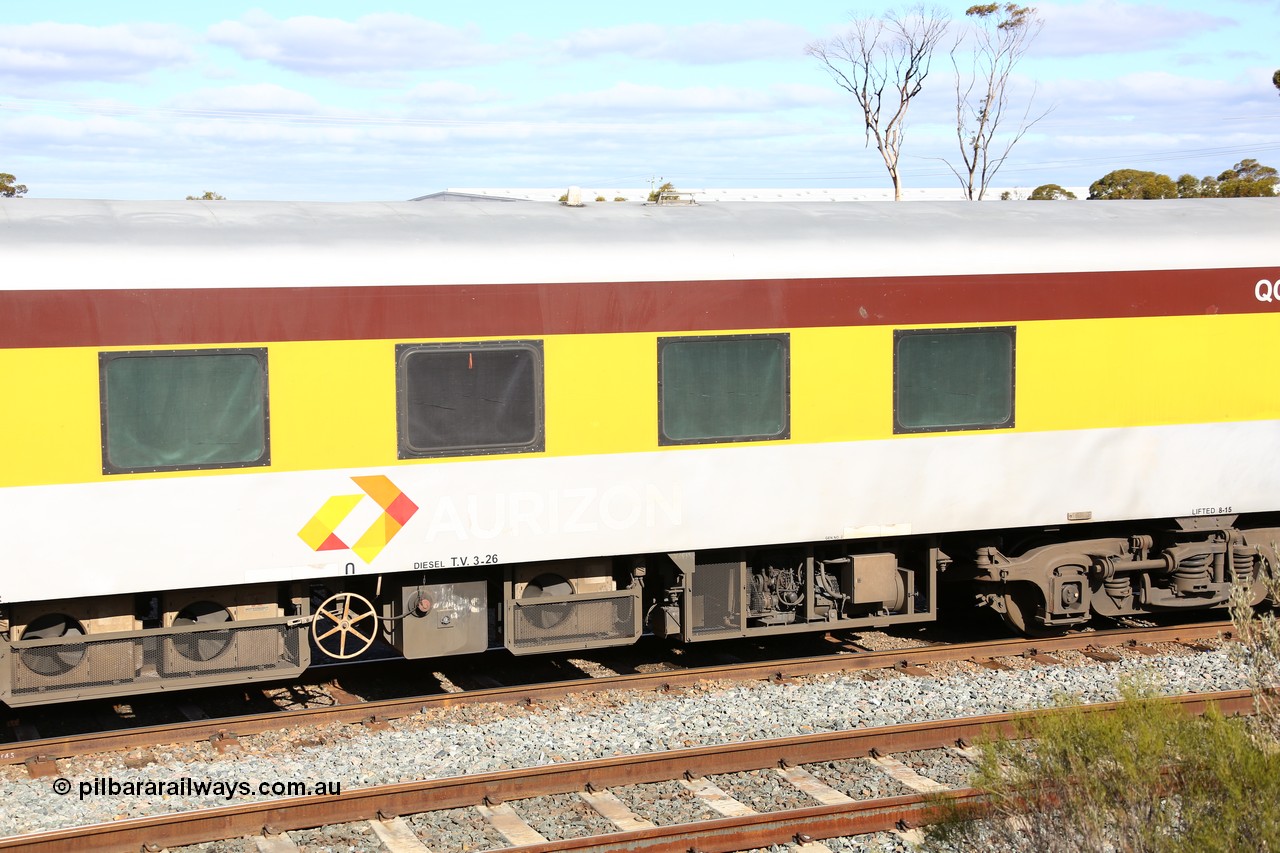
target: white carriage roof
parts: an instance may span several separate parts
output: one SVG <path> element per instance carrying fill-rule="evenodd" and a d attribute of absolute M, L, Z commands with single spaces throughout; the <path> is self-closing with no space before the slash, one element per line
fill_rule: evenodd
<path fill-rule="evenodd" d="M 680 188 L 676 191 L 701 203 L 736 202 L 816 202 L 895 201 L 892 188 Z M 565 187 L 553 188 L 453 188 L 417 197 L 412 201 L 536 201 L 555 202 L 567 192 Z M 583 201 L 592 202 L 599 197 L 610 203 L 619 198 L 634 201 L 645 201 L 652 187 L 595 187 L 581 186 Z M 903 201 L 965 201 L 959 186 L 944 187 L 903 188 Z M 1006 191 L 1015 199 L 1025 199 L 1031 192 L 1029 188 L 1007 187 L 989 188 L 983 201 L 998 201 Z M 1067 187 L 1081 199 L 1085 199 L 1088 193 L 1087 187 Z"/>
<path fill-rule="evenodd" d="M 0 253 L 5 259 L 4 289 L 454 284 L 503 282 L 680 281 L 773 278 L 809 278 L 1279 266 L 1280 199 L 1260 199 L 973 204 L 969 202 L 712 204 L 667 207 L 634 203 L 589 203 L 577 209 L 557 204 L 304 203 L 294 202 L 178 201 L 157 202 L 0 199 Z"/>

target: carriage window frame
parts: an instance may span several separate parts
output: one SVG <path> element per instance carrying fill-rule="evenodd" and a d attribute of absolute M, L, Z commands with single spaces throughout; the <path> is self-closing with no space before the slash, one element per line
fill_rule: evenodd
<path fill-rule="evenodd" d="M 545 402 L 545 356 L 542 339 L 510 340 L 474 342 L 426 342 L 397 344 L 395 349 L 396 367 L 396 410 L 398 459 L 417 459 L 544 452 L 546 441 Z M 531 437 L 528 441 L 491 443 L 471 442 L 432 446 L 421 446 L 414 443 L 415 436 L 411 436 L 409 399 L 410 385 L 410 361 L 415 354 L 466 352 L 497 352 L 513 350 L 527 352 L 532 358 L 532 389 L 533 401 L 530 426 Z"/>
<path fill-rule="evenodd" d="M 1016 374 L 1017 352 L 1016 326 L 990 326 L 986 327 L 953 328 L 894 329 L 893 358 L 893 433 L 906 434 L 1013 429 L 1016 424 Z M 901 386 L 903 377 L 900 360 L 902 341 L 913 337 L 932 336 L 970 336 L 979 334 L 989 335 L 998 334 L 1007 338 L 1009 359 L 1007 378 L 1007 392 L 1008 406 L 1007 415 L 999 420 L 986 419 L 975 423 L 906 425 L 902 421 L 903 394 Z"/>
<path fill-rule="evenodd" d="M 102 471 L 104 475 L 233 469 L 263 467 L 271 465 L 271 428 L 268 354 L 266 347 L 237 347 L 233 348 L 169 349 L 99 351 L 99 385 Z M 261 449 L 257 456 L 248 460 L 183 462 L 172 464 L 146 465 L 122 465 L 112 461 L 111 454 L 113 429 L 112 405 L 109 392 L 109 376 L 112 365 L 125 359 L 218 357 L 220 356 L 251 356 L 257 363 L 260 389 Z M 116 430 L 124 429 L 118 417 L 114 419 Z"/>
<path fill-rule="evenodd" d="M 729 335 L 704 335 L 659 337 L 657 341 L 658 433 L 659 446 L 696 445 L 788 440 L 790 436 L 790 333 L 770 333 Z M 673 345 L 710 342 L 755 341 L 759 340 L 774 341 L 780 345 L 781 354 L 779 398 L 781 428 L 774 433 L 742 432 L 724 435 L 707 435 L 688 437 L 673 437 L 667 433 L 667 420 L 669 404 L 666 398 L 667 382 L 664 368 L 667 349 Z"/>

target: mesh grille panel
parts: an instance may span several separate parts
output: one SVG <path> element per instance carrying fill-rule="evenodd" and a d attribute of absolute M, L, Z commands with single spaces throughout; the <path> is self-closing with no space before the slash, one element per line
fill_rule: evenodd
<path fill-rule="evenodd" d="M 83 642 L 18 650 L 10 657 L 15 693 L 110 684 L 131 680 L 136 673 L 135 664 L 139 651 L 138 640 L 123 639 L 97 642 Z"/>
<path fill-rule="evenodd" d="M 12 645 L 9 660 L 13 696 L 31 696 L 129 683 L 143 688 L 164 681 L 226 673 L 299 670 L 304 664 L 302 646 L 305 628 L 282 625 L 261 625 L 212 631 L 170 633 L 158 631 L 146 636 L 27 647 L 22 644 Z"/>
<path fill-rule="evenodd" d="M 541 648 L 565 645 L 576 647 L 586 644 L 599 645 L 604 643 L 630 641 L 639 635 L 635 610 L 636 596 L 629 594 L 592 599 L 537 603 L 517 602 L 513 610 L 510 630 L 512 648 L 521 649 Z"/>
<path fill-rule="evenodd" d="M 692 594 L 692 631 L 695 636 L 736 633 L 741 631 L 740 578 L 740 563 L 736 561 L 711 563 L 698 563 L 693 573 Z"/>
<path fill-rule="evenodd" d="M 263 626 L 174 636 L 163 640 L 161 653 L 163 673 L 167 675 L 179 675 L 234 670 L 261 670 L 275 668 L 283 656 L 287 661 L 288 653 L 284 646 L 281 628 L 277 626 Z"/>

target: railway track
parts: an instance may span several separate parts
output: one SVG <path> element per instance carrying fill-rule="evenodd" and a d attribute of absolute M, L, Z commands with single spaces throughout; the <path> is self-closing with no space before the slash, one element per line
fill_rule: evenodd
<path fill-rule="evenodd" d="M 1126 646 L 1145 648 L 1162 643 L 1193 644 L 1222 637 L 1231 638 L 1233 630 L 1230 621 L 1159 627 L 1117 629 L 1036 639 L 1018 638 L 932 645 L 882 651 L 861 651 L 779 660 L 731 663 L 671 671 L 604 676 L 546 683 L 491 687 L 457 692 L 368 701 L 336 689 L 340 703 L 329 707 L 295 709 L 83 733 L 67 736 L 22 738 L 0 745 L 0 764 L 25 765 L 34 776 L 57 776 L 57 760 L 90 754 L 153 747 L 163 744 L 211 741 L 221 750 L 233 748 L 239 737 L 290 728 L 345 723 L 379 727 L 392 720 L 429 710 L 489 703 L 531 705 L 589 691 L 668 691 L 716 680 L 786 680 L 823 674 L 892 668 L 911 674 L 924 674 L 928 665 L 948 661 L 972 661 L 998 669 L 1000 658 L 1023 657 L 1054 664 L 1051 654 L 1074 649 L 1103 660 L 1116 659 L 1105 649 Z"/>
<path fill-rule="evenodd" d="M 733 851 L 798 840 L 807 841 L 926 824 L 936 813 L 925 789 L 913 795 L 858 801 L 815 782 L 804 765 L 835 760 L 870 758 L 892 765 L 891 755 L 911 750 L 964 747 L 982 737 L 1015 735 L 1019 723 L 1053 711 L 1033 711 L 856 730 L 546 765 L 530 768 L 350 790 L 336 795 L 275 800 L 134 819 L 0 840 L 0 850 L 45 851 L 66 850 L 89 851 L 158 850 L 204 841 L 257 836 L 259 849 L 284 850 L 293 848 L 287 833 L 335 823 L 368 822 L 383 846 L 397 853 L 426 850 L 399 816 L 471 806 L 485 812 L 512 845 L 525 853 L 559 850 Z M 718 792 L 705 782 L 709 775 L 771 769 L 809 793 L 820 806 L 759 813 L 727 804 L 721 790 L 717 819 L 660 827 L 619 805 L 608 793 L 619 786 L 678 780 L 699 795 L 715 801 Z M 618 829 L 605 834 L 552 841 L 532 834 L 510 802 L 527 798 L 576 792 Z M 1202 713 L 1211 703 L 1227 713 L 1251 713 L 1252 697 L 1246 690 L 1170 698 L 1190 713 Z M 944 791 L 949 798 L 980 805 L 980 793 L 970 789 Z M 1088 705 L 1091 711 L 1106 713 L 1114 704 Z"/>

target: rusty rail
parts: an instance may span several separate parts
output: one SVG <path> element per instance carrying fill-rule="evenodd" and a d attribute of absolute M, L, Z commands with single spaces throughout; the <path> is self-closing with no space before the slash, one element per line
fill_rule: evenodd
<path fill-rule="evenodd" d="M 277 832 L 391 816 L 608 787 L 835 760 L 969 743 L 982 738 L 1015 735 L 1023 722 L 1064 709 L 1052 709 L 846 731 L 548 765 L 491 773 L 357 789 L 331 796 L 283 799 L 156 816 L 0 839 L 0 850 L 45 851 L 112 851 L 141 849 L 142 845 L 175 846 L 263 833 L 266 826 Z M 1196 715 L 1212 704 L 1226 713 L 1252 713 L 1254 700 L 1248 690 L 1182 696 L 1167 700 Z M 846 831 L 835 817 L 843 807 L 826 806 L 805 810 L 817 817 L 830 817 L 837 834 Z M 1115 709 L 1118 702 L 1083 706 L 1099 713 Z M 727 830 L 729 824 L 715 820 L 704 826 Z M 880 800 L 879 805 L 887 808 L 891 800 Z M 621 835 L 610 836 L 616 847 Z M 549 849 L 580 849 L 572 847 L 545 847 Z"/>
<path fill-rule="evenodd" d="M 800 833 L 812 839 L 859 835 L 892 829 L 901 823 L 918 826 L 934 822 L 940 812 L 939 803 L 949 801 L 963 808 L 979 809 L 984 802 L 983 794 L 974 788 L 929 795 L 911 795 L 860 801 L 849 804 L 809 807 L 595 836 L 575 838 L 505 849 L 504 853 L 609 853 L 620 850 L 636 850 L 648 853 L 688 853 L 691 849 L 707 853 L 724 853 L 796 842 Z"/>
<path fill-rule="evenodd" d="M 707 853 L 723 853 L 797 842 L 801 834 L 812 839 L 859 835 L 890 830 L 900 825 L 921 826 L 937 821 L 943 801 L 974 810 L 980 809 L 985 801 L 982 792 L 972 788 L 929 795 L 912 795 L 859 801 L 849 804 L 809 807 L 596 836 L 574 838 L 507 849 L 506 853 L 556 853 L 563 851 L 578 853 L 611 853 L 618 850 L 636 850 L 648 853 L 688 853 L 691 849 Z"/>
<path fill-rule="evenodd" d="M 291 710 L 47 738 L 0 745 L 0 763 L 17 764 L 171 743 L 189 743 L 228 735 L 243 736 L 292 727 L 389 720 L 432 709 L 484 703 L 530 704 L 588 691 L 673 689 L 711 680 L 780 680 L 837 672 L 851 672 L 892 667 L 905 668 L 943 661 L 977 660 L 1139 644 L 1194 641 L 1235 635 L 1229 621 L 1164 627 L 1115 630 L 1033 639 L 1024 638 L 926 646 L 884 651 L 815 656 L 778 661 L 751 662 L 658 673 L 639 673 L 600 678 L 585 678 L 546 684 L 514 686 L 340 705 L 333 707 Z"/>

